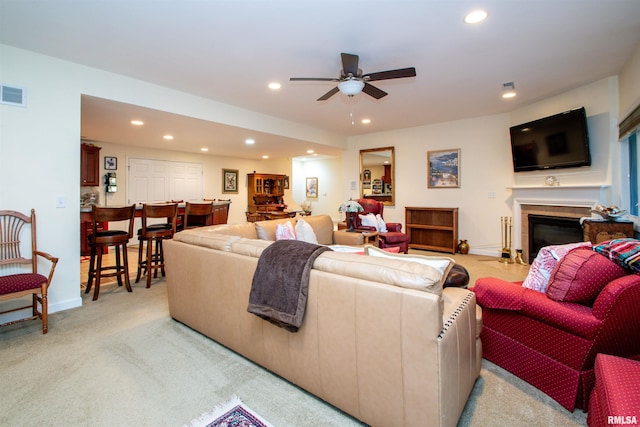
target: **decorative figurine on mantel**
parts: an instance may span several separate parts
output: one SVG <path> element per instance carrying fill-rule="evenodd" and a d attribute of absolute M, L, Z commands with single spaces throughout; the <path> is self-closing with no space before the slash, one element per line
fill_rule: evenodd
<path fill-rule="evenodd" d="M 355 231 L 354 227 L 355 221 L 355 216 L 359 212 L 361 212 L 365 210 L 358 202 L 351 199 L 342 204 L 339 208 L 339 212 L 344 212 L 346 217 L 347 229 L 346 231 L 350 232 Z"/>

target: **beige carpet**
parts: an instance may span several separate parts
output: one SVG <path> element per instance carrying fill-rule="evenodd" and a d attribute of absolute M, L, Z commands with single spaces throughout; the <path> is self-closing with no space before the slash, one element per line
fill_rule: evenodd
<path fill-rule="evenodd" d="M 91 301 L 91 294 L 83 295 L 83 307 L 51 315 L 49 334 L 41 335 L 39 322 L 28 322 L 0 329 L 0 383 L 4 386 L 0 406 L 0 425 L 15 426 L 39 425 L 60 426 L 179 426 L 235 395 L 275 426 L 360 426 L 359 422 L 285 381 L 173 320 L 168 315 L 165 282 L 157 278 L 148 290 L 142 282 L 134 286 L 132 294 L 112 283 L 104 285 L 98 301 Z M 569 413 L 545 395 L 489 362 L 484 361 L 482 371 L 460 421 L 459 426 L 585 426 L 586 415 L 579 410 Z M 504 266 L 486 257 L 456 255 L 457 260 L 468 268 L 473 278 L 488 275 L 517 279 L 523 274 L 522 266 Z"/>

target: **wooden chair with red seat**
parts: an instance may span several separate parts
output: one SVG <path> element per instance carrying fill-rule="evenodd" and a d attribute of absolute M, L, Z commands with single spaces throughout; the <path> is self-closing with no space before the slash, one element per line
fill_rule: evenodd
<path fill-rule="evenodd" d="M 30 216 L 15 211 L 5 210 L 0 211 L 0 301 L 19 298 L 29 295 L 33 297 L 29 305 L 11 308 L 0 313 L 3 314 L 31 308 L 31 316 L 7 322 L 0 326 L 6 326 L 20 322 L 30 320 L 41 319 L 43 335 L 48 332 L 48 291 L 58 259 L 47 253 L 37 250 L 36 237 L 36 219 L 35 210 L 31 209 Z M 30 232 L 31 246 L 29 258 L 23 257 L 21 253 L 21 237 Z M 38 258 L 48 260 L 50 264 L 49 272 L 47 276 L 38 273 Z M 42 307 L 38 311 L 38 304 Z"/>
<path fill-rule="evenodd" d="M 178 205 L 177 203 L 169 203 L 167 204 L 144 204 L 142 210 L 142 228 L 138 230 L 139 247 L 138 268 L 135 283 L 139 283 L 143 270 L 147 277 L 147 282 L 146 287 L 150 289 L 152 269 L 154 277 L 157 277 L 157 270 L 160 269 L 163 278 L 165 276 L 162 240 L 171 239 L 176 232 Z M 152 224 L 149 220 L 164 218 L 165 222 Z M 144 245 L 145 241 L 147 244 L 146 253 L 146 257 L 143 259 Z M 187 221 L 185 213 L 185 222 Z"/>
<path fill-rule="evenodd" d="M 119 286 L 123 285 L 122 277 L 128 292 L 132 292 L 129 277 L 127 246 L 128 242 L 133 236 L 133 229 L 135 210 L 135 204 L 127 207 L 92 207 L 92 231 L 88 237 L 88 241 L 91 252 L 87 284 L 85 293 L 89 293 L 95 278 L 95 284 L 93 300 L 97 300 L 99 295 L 101 278 L 106 277 L 116 277 Z M 116 264 L 111 266 L 103 266 L 102 261 L 104 249 L 112 245 L 115 249 Z M 127 223 L 125 230 L 113 229 L 102 229 L 100 224 L 105 223 Z"/>
<path fill-rule="evenodd" d="M 402 224 L 389 222 L 385 224 L 388 231 L 379 233 L 379 247 L 383 249 L 393 247 L 398 247 L 401 252 L 408 253 L 408 237 L 405 233 L 401 232 Z M 360 216 L 364 216 L 370 213 L 374 215 L 378 215 L 383 218 L 384 203 L 373 199 L 363 198 L 356 201 L 363 207 L 363 211 L 354 216 L 355 222 L 354 228 L 358 230 L 374 231 L 378 229 L 373 226 L 363 225 Z"/>

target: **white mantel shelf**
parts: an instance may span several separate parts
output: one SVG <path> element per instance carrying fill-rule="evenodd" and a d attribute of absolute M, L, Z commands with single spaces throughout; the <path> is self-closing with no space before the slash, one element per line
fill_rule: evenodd
<path fill-rule="evenodd" d="M 548 186 L 544 185 L 538 186 L 514 186 L 506 187 L 507 189 L 516 190 L 527 190 L 529 189 L 534 190 L 547 189 L 551 190 L 566 189 L 605 189 L 611 187 L 611 184 L 577 184 L 573 185 L 564 185 Z"/>

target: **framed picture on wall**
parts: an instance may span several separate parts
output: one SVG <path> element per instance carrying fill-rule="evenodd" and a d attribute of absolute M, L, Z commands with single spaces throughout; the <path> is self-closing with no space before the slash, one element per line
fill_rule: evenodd
<path fill-rule="evenodd" d="M 117 157 L 104 156 L 104 169 L 107 170 L 117 170 Z"/>
<path fill-rule="evenodd" d="M 427 151 L 428 181 L 428 188 L 460 188 L 460 149 L 447 149 L 449 150 Z"/>
<path fill-rule="evenodd" d="M 290 189 L 290 180 L 289 176 L 285 176 L 284 179 L 284 183 L 283 185 L 284 189 Z"/>
<path fill-rule="evenodd" d="M 239 170 L 223 169 L 222 172 L 222 193 L 233 193 L 238 194 L 238 178 Z"/>
<path fill-rule="evenodd" d="M 318 178 L 316 177 L 307 177 L 306 180 L 306 197 L 309 198 L 317 198 L 318 196 Z"/>

